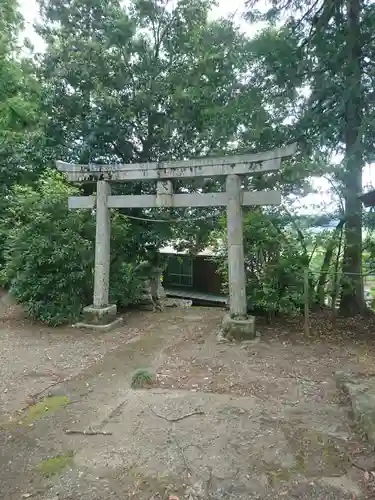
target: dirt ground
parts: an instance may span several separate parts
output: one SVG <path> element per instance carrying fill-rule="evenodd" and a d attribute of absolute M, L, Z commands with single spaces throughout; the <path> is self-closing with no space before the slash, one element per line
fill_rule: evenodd
<path fill-rule="evenodd" d="M 236 344 L 218 343 L 216 337 L 224 312 L 216 308 L 168 308 L 163 313 L 128 312 L 123 326 L 112 332 L 93 335 L 70 328 L 52 329 L 29 323 L 15 307 L 3 303 L 0 312 L 0 481 L 2 498 L 12 500 L 27 498 L 42 500 L 153 500 L 174 498 L 193 500 L 238 500 L 267 499 L 346 500 L 375 498 L 375 456 L 351 425 L 346 406 L 339 401 L 333 373 L 342 368 L 372 375 L 375 358 L 375 329 L 370 322 L 337 322 L 334 326 L 322 316 L 312 318 L 311 337 L 305 338 L 299 320 L 268 325 L 258 321 L 260 339 L 248 343 Z M 131 376 L 137 368 L 148 368 L 155 375 L 155 383 L 149 390 L 130 389 Z"/>

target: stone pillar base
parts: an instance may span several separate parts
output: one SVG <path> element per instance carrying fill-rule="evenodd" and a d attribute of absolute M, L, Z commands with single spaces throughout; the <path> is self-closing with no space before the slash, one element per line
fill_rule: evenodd
<path fill-rule="evenodd" d="M 117 306 L 114 304 L 106 306 L 100 307 L 94 307 L 93 305 L 85 307 L 83 310 L 84 321 L 73 326 L 77 328 L 83 328 L 100 331 L 108 331 L 118 326 L 123 322 L 123 318 L 116 318 L 117 310 Z"/>
<path fill-rule="evenodd" d="M 229 340 L 251 340 L 256 337 L 255 326 L 255 316 L 249 316 L 245 319 L 234 319 L 228 314 L 224 316 L 222 324 L 222 333 L 223 337 Z"/>

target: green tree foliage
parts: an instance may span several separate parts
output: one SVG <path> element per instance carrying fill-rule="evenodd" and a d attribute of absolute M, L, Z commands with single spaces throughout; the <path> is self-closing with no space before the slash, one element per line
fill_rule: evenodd
<path fill-rule="evenodd" d="M 67 196 L 76 193 L 78 189 L 70 187 L 55 171 L 44 173 L 36 187 L 15 186 L 8 205 L 7 218 L 2 222 L 6 227 L 7 238 L 5 255 L 6 263 L 2 273 L 2 281 L 8 285 L 13 296 L 24 306 L 31 317 L 53 325 L 74 321 L 78 318 L 83 307 L 90 304 L 92 300 L 93 280 L 95 222 L 91 213 L 87 211 L 68 211 Z M 136 303 L 140 284 L 134 270 L 134 266 L 136 251 L 129 224 L 118 214 L 114 214 L 112 221 L 111 299 L 121 307 Z"/>
<path fill-rule="evenodd" d="M 44 75 L 48 83 L 46 105 L 49 112 L 53 106 L 54 114 L 50 113 L 49 134 L 61 148 L 62 157 L 83 161 L 116 161 L 129 162 L 176 159 L 226 150 L 230 141 L 236 138 L 238 127 L 243 117 L 244 99 L 248 104 L 249 93 L 241 83 L 241 78 L 249 68 L 248 40 L 229 21 L 209 22 L 207 18 L 212 2 L 207 0 L 179 1 L 174 9 L 167 8 L 166 2 L 146 0 L 133 1 L 127 9 L 115 0 L 104 2 L 96 0 L 51 0 L 42 2 L 45 24 L 39 29 L 48 44 L 43 65 Z M 253 92 L 252 99 L 254 105 L 258 97 Z M 58 19 L 59 24 L 51 24 Z"/>
<path fill-rule="evenodd" d="M 290 218 L 281 216 L 280 212 L 264 214 L 261 210 L 253 210 L 244 215 L 244 244 L 248 311 L 257 314 L 266 315 L 270 320 L 276 313 L 291 314 L 299 313 L 304 302 L 304 272 L 310 260 L 307 250 L 308 242 L 298 236 L 299 227 L 291 223 Z M 223 274 L 226 291 L 228 290 L 227 281 L 227 253 L 226 248 L 219 245 L 218 251 L 222 254 L 219 259 L 221 272 Z M 219 242 L 223 240 L 226 222 L 222 220 L 223 228 Z"/>
<path fill-rule="evenodd" d="M 41 160 L 43 156 L 43 137 L 41 133 L 40 123 L 42 119 L 39 100 L 40 86 L 35 77 L 33 65 L 21 57 L 18 39 L 22 25 L 22 19 L 17 9 L 17 4 L 15 0 L 5 0 L 0 3 L 0 219 L 4 218 L 4 212 L 9 194 L 13 186 L 17 183 L 25 184 L 35 181 L 43 168 L 43 164 Z M 3 263 L 3 247 L 6 237 L 0 227 L 0 267 Z"/>
<path fill-rule="evenodd" d="M 230 20 L 208 21 L 208 13 L 213 4 L 210 0 L 179 0 L 173 8 L 162 0 L 134 0 L 125 5 L 115 0 L 41 0 L 43 23 L 38 30 L 48 44 L 41 65 L 44 81 L 44 105 L 48 119 L 45 132 L 57 156 L 67 161 L 104 163 L 158 161 L 227 153 L 233 151 L 248 152 L 281 145 L 289 138 L 287 125 L 281 125 L 288 111 L 273 113 L 264 98 L 263 88 L 251 78 L 255 64 L 249 41 Z M 149 235 L 152 241 L 158 233 L 165 240 L 175 237 L 192 247 L 201 247 L 206 244 L 209 233 L 217 224 L 220 211 L 214 209 L 200 210 L 175 210 L 151 215 L 158 218 L 184 219 L 185 224 L 151 226 L 146 222 L 133 223 L 134 230 Z M 174 182 L 174 192 L 223 190 L 222 181 Z M 155 188 L 150 182 L 113 187 L 117 193 L 146 193 Z M 125 212 L 135 216 L 145 216 L 140 209 Z"/>
<path fill-rule="evenodd" d="M 75 320 L 83 305 L 91 303 L 93 262 L 94 220 L 89 211 L 68 212 L 66 196 L 75 191 L 56 175 L 40 173 L 57 159 L 80 163 L 134 163 L 267 150 L 298 139 L 301 146 L 298 155 L 285 163 L 281 173 L 243 178 L 245 189 L 281 189 L 287 204 L 279 210 L 254 209 L 245 213 L 245 235 L 249 309 L 273 313 L 299 311 L 302 301 L 304 269 L 309 265 L 312 270 L 310 281 L 320 305 L 326 300 L 328 279 L 338 276 L 337 267 L 342 260 L 344 275 L 360 270 L 360 204 L 356 197 L 361 185 L 361 164 L 372 160 L 373 73 L 370 62 L 375 58 L 372 34 L 373 3 L 368 0 L 274 2 L 265 16 L 271 25 L 252 41 L 228 19 L 209 21 L 212 0 L 178 0 L 172 7 L 166 0 L 39 0 L 42 18 L 38 31 L 46 43 L 46 50 L 32 63 L 21 58 L 17 45 L 17 32 L 22 25 L 13 0 L 5 0 L 0 7 L 0 216 L 0 238 L 6 245 L 4 276 L 18 300 L 26 305 L 32 316 L 54 324 Z M 215 208 L 199 209 L 142 210 L 138 208 L 112 212 L 111 271 L 110 300 L 123 307 L 137 302 L 140 284 L 135 267 L 145 256 L 147 247 L 158 248 L 172 238 L 195 251 L 204 248 L 217 229 L 221 240 L 226 237 L 219 223 L 223 211 Z M 314 239 L 308 229 L 315 221 L 295 217 L 284 208 L 297 196 L 309 191 L 308 176 L 328 173 L 346 205 L 335 216 L 344 221 L 335 234 Z M 173 181 L 175 193 L 223 191 L 223 179 Z M 111 186 L 115 194 L 137 194 L 154 192 L 156 185 L 148 181 Z M 343 305 L 351 296 L 354 306 L 345 310 L 356 312 L 361 307 L 360 279 L 344 290 Z M 339 169 L 331 166 L 332 153 L 342 153 L 345 159 Z M 92 194 L 96 186 L 88 184 L 78 188 L 84 194 Z M 342 257 L 341 249 L 342 229 L 347 239 Z M 271 26 L 283 14 L 282 27 Z M 147 222 L 147 218 L 162 219 L 166 222 Z M 313 249 L 325 245 L 325 254 Z"/>
<path fill-rule="evenodd" d="M 38 155 L 32 147 L 38 136 L 38 123 L 41 118 L 39 114 L 39 85 L 33 75 L 33 69 L 29 61 L 21 59 L 18 43 L 18 37 L 22 24 L 22 19 L 17 10 L 17 4 L 15 0 L 3 0 L 0 5 L 0 211 L 4 202 L 4 197 L 13 184 L 28 179 L 33 168 L 33 161 Z"/>
<path fill-rule="evenodd" d="M 373 103 L 374 73 L 372 69 L 375 47 L 372 27 L 375 21 L 375 3 L 370 0 L 355 0 L 341 1 L 321 0 L 273 2 L 263 17 L 255 9 L 257 1 L 249 0 L 248 4 L 250 19 L 262 17 L 272 23 L 282 22 L 282 28 L 270 27 L 262 33 L 254 45 L 254 49 L 262 60 L 261 71 L 271 93 L 291 93 L 293 89 L 309 88 L 311 93 L 301 93 L 298 99 L 291 95 L 292 113 L 296 127 L 296 134 L 306 145 L 306 152 L 312 157 L 320 157 L 329 161 L 331 154 L 342 154 L 344 160 L 334 173 L 336 180 L 341 186 L 345 203 L 345 243 L 342 265 L 346 277 L 342 291 L 341 310 L 352 315 L 363 311 L 363 292 L 361 276 L 362 233 L 361 226 L 361 203 L 357 196 L 362 190 L 362 168 L 365 162 L 371 162 L 374 158 L 373 136 L 374 132 L 374 110 Z"/>
<path fill-rule="evenodd" d="M 31 317 L 54 325 L 73 320 L 80 313 L 82 306 L 87 304 L 92 293 L 93 241 L 93 225 L 89 219 L 90 215 L 83 212 L 69 212 L 67 206 L 67 196 L 73 191 L 55 174 L 51 177 L 43 177 L 37 189 L 23 186 L 16 186 L 8 208 L 9 225 L 14 224 L 13 229 L 9 229 L 5 255 L 6 263 L 4 270 L 4 277 L 9 284 L 11 293 L 20 303 L 24 304 Z"/>

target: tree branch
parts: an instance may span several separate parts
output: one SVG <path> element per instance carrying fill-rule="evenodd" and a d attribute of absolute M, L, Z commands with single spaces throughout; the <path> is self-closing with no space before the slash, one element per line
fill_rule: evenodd
<path fill-rule="evenodd" d="M 194 415 L 202 415 L 206 414 L 202 411 L 194 411 L 190 413 L 183 415 L 179 417 L 173 418 L 169 418 L 160 414 L 156 413 L 152 408 L 150 405 L 150 410 L 152 414 L 159 418 L 161 418 L 169 422 L 177 422 Z"/>
<path fill-rule="evenodd" d="M 91 435 L 89 436 L 96 435 L 112 435 L 112 432 L 106 431 L 99 431 L 101 430 L 96 431 L 88 429 L 89 430 L 82 430 L 70 429 L 66 429 L 65 432 L 67 434 L 74 434 Z"/>

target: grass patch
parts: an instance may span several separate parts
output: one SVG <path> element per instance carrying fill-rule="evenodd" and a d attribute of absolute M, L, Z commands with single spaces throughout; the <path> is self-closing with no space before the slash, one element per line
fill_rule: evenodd
<path fill-rule="evenodd" d="M 302 473 L 308 477 L 315 476 L 323 472 L 328 476 L 342 475 L 346 472 L 347 460 L 346 455 L 341 447 L 339 442 L 321 432 L 311 429 L 305 429 L 295 428 L 287 425 L 282 429 L 290 447 L 294 454 L 296 462 L 292 470 L 297 473 Z"/>
<path fill-rule="evenodd" d="M 46 397 L 41 401 L 27 408 L 25 415 L 23 419 L 23 423 L 30 424 L 39 419 L 45 416 L 55 412 L 59 409 L 64 407 L 70 404 L 70 399 L 66 396 L 54 396 L 50 397 Z"/>
<path fill-rule="evenodd" d="M 72 465 L 73 461 L 73 453 L 66 455 L 58 455 L 54 457 L 43 460 L 39 463 L 37 469 L 40 474 L 45 478 L 49 478 L 61 472 L 67 467 Z"/>
<path fill-rule="evenodd" d="M 277 486 L 280 482 L 285 481 L 289 481 L 295 471 L 293 468 L 290 470 L 284 467 L 280 467 L 280 464 L 264 463 L 263 468 L 270 484 L 273 487 Z"/>
<path fill-rule="evenodd" d="M 153 385 L 154 381 L 154 376 L 149 370 L 145 369 L 137 369 L 132 376 L 131 385 L 132 389 L 143 388 L 149 388 Z"/>

